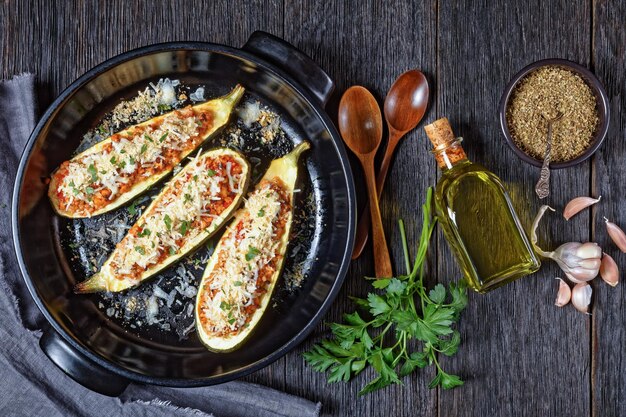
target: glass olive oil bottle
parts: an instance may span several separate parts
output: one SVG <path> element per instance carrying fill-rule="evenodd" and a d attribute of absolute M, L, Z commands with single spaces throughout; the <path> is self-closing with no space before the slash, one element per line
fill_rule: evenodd
<path fill-rule="evenodd" d="M 515 212 L 510 199 L 500 179 L 481 165 L 469 161 L 460 143 L 463 138 L 455 138 L 447 118 L 442 118 L 425 127 L 426 132 L 434 147 L 434 154 L 442 173 L 435 192 L 435 205 L 437 216 L 443 228 L 444 235 L 457 259 L 469 286 L 479 293 L 484 293 L 526 275 L 536 272 L 540 268 L 540 263 L 533 250 Z"/>

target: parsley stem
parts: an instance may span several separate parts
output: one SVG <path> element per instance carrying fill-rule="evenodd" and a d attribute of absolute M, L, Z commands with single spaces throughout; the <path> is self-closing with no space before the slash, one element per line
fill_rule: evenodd
<path fill-rule="evenodd" d="M 403 249 L 404 257 L 407 273 L 407 274 L 411 274 L 410 256 L 409 252 L 408 247 L 404 223 L 402 219 L 398 220 Z"/>

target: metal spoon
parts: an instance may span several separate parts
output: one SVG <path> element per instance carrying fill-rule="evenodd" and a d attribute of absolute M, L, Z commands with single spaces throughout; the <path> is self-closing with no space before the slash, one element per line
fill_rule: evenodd
<path fill-rule="evenodd" d="M 550 180 L 550 170 L 549 165 L 551 161 L 551 153 L 553 130 L 553 124 L 563 116 L 562 112 L 558 111 L 555 117 L 551 119 L 547 119 L 545 115 L 541 115 L 548 121 L 547 144 L 542 167 L 540 177 L 535 187 L 535 191 L 538 197 L 541 199 L 548 197 L 550 193 L 549 178 Z"/>
<path fill-rule="evenodd" d="M 388 144 L 377 177 L 377 188 L 378 198 L 380 198 L 391 161 L 397 146 L 405 135 L 419 124 L 426 111 L 429 99 L 429 87 L 428 82 L 424 74 L 417 70 L 410 70 L 399 76 L 389 90 L 384 105 L 384 112 L 389 134 Z M 357 229 L 352 259 L 356 259 L 360 256 L 367 241 L 370 221 L 370 217 L 366 206 L 360 218 Z"/>
<path fill-rule="evenodd" d="M 392 277 L 392 271 L 390 257 L 382 224 L 375 179 L 374 164 L 374 159 L 377 150 L 382 140 L 382 118 L 379 106 L 372 94 L 362 86 L 353 86 L 348 89 L 341 98 L 338 114 L 339 129 L 346 144 L 359 159 L 363 167 L 368 190 L 374 247 L 374 256 L 376 277 Z"/>

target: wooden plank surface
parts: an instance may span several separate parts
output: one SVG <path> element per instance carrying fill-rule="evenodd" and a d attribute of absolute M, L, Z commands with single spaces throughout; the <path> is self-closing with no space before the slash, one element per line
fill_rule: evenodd
<path fill-rule="evenodd" d="M 360 84 L 371 90 L 381 105 L 388 89 L 399 74 L 417 67 L 433 78 L 435 73 L 436 24 L 435 3 L 426 1 L 422 3 L 392 2 L 385 5 L 377 1 L 339 2 L 320 2 L 315 0 L 300 2 L 286 2 L 285 38 L 305 51 L 325 69 L 336 82 L 338 91 L 342 92 L 351 85 Z M 405 387 L 394 386 L 361 398 L 357 398 L 358 391 L 375 376 L 371 371 L 364 372 L 349 385 L 339 384 L 328 386 L 325 379 L 304 364 L 299 354 L 324 337 L 330 336 L 324 325 L 318 327 L 308 341 L 287 357 L 286 386 L 296 388 L 295 393 L 305 396 L 312 392 L 322 394 L 317 398 L 325 402 L 324 415 L 343 416 L 399 416 L 433 415 L 436 405 L 436 392 L 428 390 L 427 385 L 432 377 L 429 371 L 405 380 Z M 410 241 L 415 242 L 418 218 L 415 214 L 425 195 L 426 187 L 435 181 L 435 165 L 430 155 L 424 151 L 424 143 L 417 130 L 408 135 L 399 147 L 381 203 L 381 210 L 396 271 L 403 267 L 402 252 L 396 219 L 405 218 Z M 348 295 L 365 296 L 372 286 L 362 278 L 373 274 L 371 250 L 368 246 L 360 259 L 353 263 L 343 288 L 325 321 L 339 321 L 343 313 L 353 311 L 356 306 L 348 299 Z M 360 165 L 355 161 L 353 168 L 361 201 L 366 199 Z M 331 116 L 335 121 L 340 94 L 327 106 Z M 394 30 L 388 29 L 392 21 Z"/>
<path fill-rule="evenodd" d="M 606 215 L 626 228 L 623 187 L 626 128 L 626 118 L 619 112 L 625 107 L 626 37 L 626 7 L 623 1 L 600 0 L 568 2 L 531 0 L 501 2 L 436 0 L 383 2 L 373 1 L 203 1 L 131 2 L 118 0 L 64 2 L 3 0 L 0 4 L 0 75 L 4 78 L 29 70 L 40 78 L 39 96 L 42 109 L 66 86 L 85 71 L 115 54 L 146 44 L 176 40 L 201 40 L 241 46 L 254 30 L 261 29 L 281 36 L 306 52 L 337 81 L 337 93 L 326 110 L 335 119 L 340 92 L 354 83 L 369 87 L 381 103 L 389 87 L 398 74 L 413 67 L 423 70 L 431 80 L 433 101 L 425 121 L 448 115 L 458 135 L 464 136 L 468 157 L 487 166 L 507 183 L 524 224 L 528 225 L 540 204 L 532 192 L 538 172 L 516 158 L 505 145 L 498 125 L 497 107 L 503 87 L 518 69 L 539 58 L 562 57 L 593 67 L 608 90 L 612 112 L 610 136 L 594 161 L 553 173 L 553 194 L 547 201 L 560 210 L 572 196 L 602 193 L 604 202 L 593 213 L 585 212 L 566 223 L 555 213 L 542 223 L 541 242 L 550 249 L 565 241 L 596 239 L 626 268 L 626 258 L 608 243 L 600 217 Z M 559 309 L 553 306 L 559 270 L 547 261 L 540 272 L 485 296 L 473 295 L 461 322 L 462 345 L 457 357 L 440 359 L 444 368 L 463 376 L 467 384 L 453 391 L 427 390 L 432 370 L 405 379 L 405 387 L 392 387 L 360 399 L 355 394 L 373 374 L 365 373 L 350 384 L 325 385 L 325 376 L 314 372 L 304 364 L 300 354 L 328 332 L 320 325 L 307 341 L 284 358 L 245 379 L 324 403 L 324 416 L 563 416 L 625 416 L 626 412 L 626 346 L 624 283 L 613 290 L 599 281 L 594 284 L 595 305 L 590 319 L 569 308 Z M 396 219 L 405 219 L 410 241 L 415 243 L 420 207 L 427 186 L 435 184 L 438 174 L 422 129 L 411 132 L 400 146 L 381 203 L 395 267 L 402 267 Z M 345 285 L 325 320 L 332 321 L 353 308 L 347 295 L 364 295 L 368 288 L 362 277 L 373 272 L 369 247 L 364 257 L 352 265 Z M 431 282 L 458 279 L 459 271 L 440 235 L 432 255 L 438 266 L 432 273 Z M 353 166 L 362 193 L 359 166 Z"/>
<path fill-rule="evenodd" d="M 562 416 L 566 410 L 569 415 L 583 416 L 589 414 L 590 391 L 589 352 L 589 319 L 571 308 L 559 309 L 553 306 L 559 271 L 552 262 L 544 262 L 542 271 L 484 295 L 472 294 L 461 324 L 462 352 L 451 359 L 443 358 L 442 365 L 465 376 L 467 383 L 460 389 L 440 392 L 438 413 L 442 416 Z M 518 159 L 506 145 L 499 126 L 498 105 L 504 87 L 519 69 L 540 58 L 560 57 L 587 64 L 590 45 L 590 4 L 581 2 L 564 7 L 538 2 L 502 2 L 450 1 L 440 0 L 439 5 L 439 69 L 437 106 L 440 114 L 448 116 L 464 142 L 469 158 L 486 166 L 505 181 L 524 225 L 528 228 L 540 203 L 533 192 L 539 171 Z M 571 169 L 552 172 L 552 193 L 546 203 L 561 208 L 573 196 L 589 194 L 589 163 Z M 544 247 L 551 248 L 570 240 L 588 240 L 588 214 L 584 213 L 566 223 L 558 214 L 549 215 L 542 224 L 541 240 Z M 447 245 L 440 239 L 439 276 L 442 281 L 459 278 L 460 274 L 448 251 Z"/>
<path fill-rule="evenodd" d="M 622 272 L 626 270 L 626 256 L 617 249 L 608 238 L 602 218 L 605 216 L 626 230 L 626 195 L 624 189 L 626 170 L 626 116 L 624 112 L 626 108 L 626 29 L 625 24 L 626 2 L 596 1 L 594 5 L 594 23 L 592 59 L 595 72 L 606 87 L 611 112 L 610 127 L 605 143 L 595 159 L 594 172 L 594 195 L 602 195 L 603 203 L 594 210 L 594 239 L 616 260 Z M 593 385 L 592 398 L 592 417 L 614 417 L 626 415 L 626 328 L 626 287 L 624 281 L 614 289 L 600 281 L 594 284 L 594 304 L 592 322 L 592 381 Z"/>

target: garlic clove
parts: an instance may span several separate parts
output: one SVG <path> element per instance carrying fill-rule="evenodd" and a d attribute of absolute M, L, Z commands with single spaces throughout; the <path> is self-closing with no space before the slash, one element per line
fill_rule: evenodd
<path fill-rule="evenodd" d="M 578 247 L 575 252 L 576 256 L 584 259 L 595 258 L 601 258 L 602 254 L 602 250 L 599 245 L 594 242 L 586 242 Z"/>
<path fill-rule="evenodd" d="M 591 304 L 592 289 L 590 285 L 586 283 L 578 283 L 572 290 L 571 302 L 574 307 L 581 312 L 588 314 L 589 305 Z"/>
<path fill-rule="evenodd" d="M 572 217 L 577 214 L 584 209 L 600 201 L 601 196 L 596 199 L 590 197 L 586 197 L 578 197 L 573 199 L 568 203 L 564 209 L 563 213 L 563 217 L 568 220 Z"/>
<path fill-rule="evenodd" d="M 622 252 L 626 253 L 626 235 L 622 229 L 615 224 L 611 222 L 605 217 L 604 218 L 608 234 L 616 245 Z"/>
<path fill-rule="evenodd" d="M 618 284 L 619 280 L 619 270 L 617 265 L 613 258 L 609 254 L 604 253 L 601 264 L 600 270 L 600 274 L 603 280 L 608 284 L 614 287 Z"/>
<path fill-rule="evenodd" d="M 583 259 L 578 262 L 578 266 L 584 269 L 599 270 L 599 269 L 601 265 L 601 259 L 599 258 L 595 258 L 591 259 Z"/>
<path fill-rule="evenodd" d="M 569 303 L 571 298 L 572 292 L 568 284 L 564 280 L 560 278 L 555 278 L 560 281 L 559 287 L 556 300 L 555 305 L 559 307 L 562 307 Z"/>
<path fill-rule="evenodd" d="M 584 283 L 593 280 L 598 274 L 598 269 L 590 270 L 592 269 L 576 268 L 571 269 L 565 271 L 566 277 L 572 282 L 577 284 L 580 283 Z"/>

